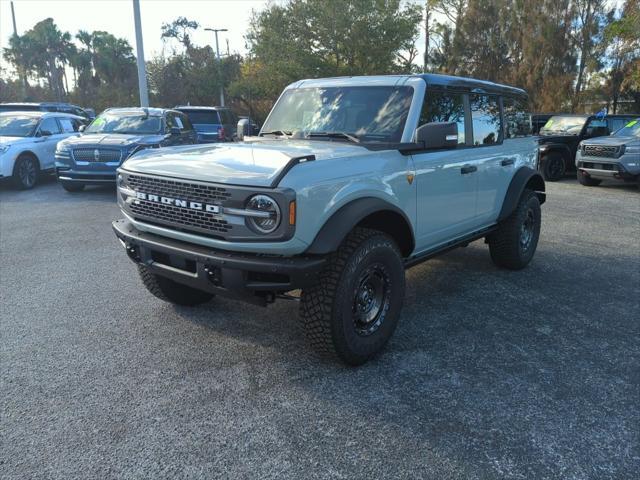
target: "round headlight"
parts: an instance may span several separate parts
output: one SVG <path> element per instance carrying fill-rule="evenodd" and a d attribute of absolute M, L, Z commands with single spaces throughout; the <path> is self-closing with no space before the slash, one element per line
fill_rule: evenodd
<path fill-rule="evenodd" d="M 280 223 L 281 217 L 280 209 L 276 201 L 269 196 L 260 194 L 250 198 L 247 204 L 247 210 L 255 211 L 255 215 L 248 215 L 248 221 L 251 226 L 259 232 L 266 234 L 271 233 L 277 229 Z"/>

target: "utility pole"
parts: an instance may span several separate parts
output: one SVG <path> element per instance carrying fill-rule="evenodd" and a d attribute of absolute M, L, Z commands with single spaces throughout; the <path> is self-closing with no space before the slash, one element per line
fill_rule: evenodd
<path fill-rule="evenodd" d="M 429 34 L 429 27 L 430 5 L 430 0 L 426 0 L 425 3 L 425 42 L 424 63 L 423 72 L 426 73 L 428 68 L 429 45 L 430 41 Z"/>
<path fill-rule="evenodd" d="M 22 69 L 18 67 L 17 71 L 18 70 L 22 85 L 22 92 L 23 100 L 27 100 L 27 88 L 28 86 L 26 76 Z M 12 18 L 14 37 L 18 37 L 17 27 L 16 22 L 14 5 L 13 0 L 10 2 Z"/>
<path fill-rule="evenodd" d="M 140 105 L 142 107 L 149 107 L 149 103 L 144 55 L 143 38 L 141 28 L 141 20 L 139 0 L 133 0 L 134 19 L 136 39 L 136 45 L 138 78 Z"/>
<path fill-rule="evenodd" d="M 223 29 L 205 28 L 206 31 L 211 31 L 215 33 L 216 53 L 219 72 L 220 90 L 220 106 L 225 106 L 224 99 L 224 90 L 222 70 L 219 48 L 218 32 L 225 32 L 229 30 Z"/>

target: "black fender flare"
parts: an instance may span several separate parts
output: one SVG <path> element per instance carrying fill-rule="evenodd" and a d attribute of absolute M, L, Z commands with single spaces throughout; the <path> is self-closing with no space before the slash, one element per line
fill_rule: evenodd
<path fill-rule="evenodd" d="M 413 250 L 413 245 L 415 245 L 415 240 L 412 225 L 407 216 L 400 208 L 384 200 L 374 197 L 364 197 L 352 201 L 339 208 L 325 223 L 316 235 L 314 240 L 306 251 L 306 253 L 323 255 L 336 251 L 350 231 L 359 224 L 362 220 L 371 215 L 378 212 L 390 212 L 400 215 L 404 220 L 410 231 L 411 239 L 411 244 L 410 248 L 405 250 Z"/>
<path fill-rule="evenodd" d="M 503 201 L 501 210 L 497 220 L 499 222 L 509 217 L 516 208 L 524 190 L 528 188 L 536 192 L 541 205 L 545 202 L 546 198 L 545 189 L 545 183 L 542 176 L 538 172 L 531 168 L 524 166 L 518 169 L 514 175 L 507 190 L 505 197 Z"/>
<path fill-rule="evenodd" d="M 549 143 L 540 145 L 540 147 L 545 146 L 548 148 L 544 152 L 540 152 L 540 157 L 541 159 L 540 166 L 542 166 L 542 159 L 550 153 L 559 153 L 564 157 L 565 161 L 571 163 L 572 159 L 571 149 L 567 145 L 559 143 Z"/>

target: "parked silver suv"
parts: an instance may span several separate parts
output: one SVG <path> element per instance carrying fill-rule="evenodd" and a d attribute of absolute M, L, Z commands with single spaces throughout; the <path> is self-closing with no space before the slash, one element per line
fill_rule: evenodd
<path fill-rule="evenodd" d="M 640 183 L 640 116 L 611 135 L 582 141 L 578 148 L 576 156 L 577 178 L 582 185 L 589 186 L 597 186 L 604 180 L 611 180 Z"/>

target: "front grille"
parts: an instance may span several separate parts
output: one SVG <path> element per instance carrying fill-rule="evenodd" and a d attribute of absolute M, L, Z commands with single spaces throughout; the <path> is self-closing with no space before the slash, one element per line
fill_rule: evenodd
<path fill-rule="evenodd" d="M 582 150 L 583 157 L 584 156 L 604 157 L 609 158 L 617 158 L 619 155 L 620 147 L 616 146 L 596 145 L 583 145 Z"/>
<path fill-rule="evenodd" d="M 229 232 L 233 227 L 219 215 L 220 214 L 142 199 L 138 199 L 129 205 L 129 209 L 133 214 L 158 223 L 185 227 L 185 230 L 195 230 L 201 233 L 222 234 Z M 131 189 L 138 192 L 210 205 L 222 205 L 231 195 L 226 188 L 203 184 L 130 174 L 124 176 L 126 185 Z"/>
<path fill-rule="evenodd" d="M 206 212 L 143 200 L 135 200 L 129 207 L 131 212 L 135 215 L 151 218 L 163 223 L 169 222 L 175 225 L 180 225 L 189 228 L 193 228 L 216 233 L 225 233 L 229 231 L 231 227 L 228 222 L 210 213 Z"/>
<path fill-rule="evenodd" d="M 131 189 L 136 191 L 197 202 L 212 204 L 221 204 L 232 195 L 225 188 L 209 185 L 179 181 L 169 180 L 161 178 L 143 176 L 128 174 L 126 182 Z"/>
<path fill-rule="evenodd" d="M 94 162 L 120 162 L 122 154 L 122 150 L 118 149 L 94 148 L 78 148 L 72 150 L 74 159 L 75 161 Z"/>

